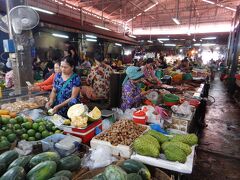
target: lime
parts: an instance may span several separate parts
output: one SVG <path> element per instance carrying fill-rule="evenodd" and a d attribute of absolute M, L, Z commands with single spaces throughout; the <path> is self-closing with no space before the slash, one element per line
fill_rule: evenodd
<path fill-rule="evenodd" d="M 45 127 L 44 125 L 40 125 L 38 129 L 39 132 L 42 132 L 47 129 Z"/>
<path fill-rule="evenodd" d="M 36 140 L 35 137 L 30 137 L 29 136 L 28 141 L 35 141 Z"/>
<path fill-rule="evenodd" d="M 21 129 L 21 126 L 18 124 L 14 124 L 14 126 L 13 126 L 15 130 Z"/>
<path fill-rule="evenodd" d="M 45 122 L 44 121 L 40 121 L 42 122 L 39 122 L 39 126 L 45 126 Z"/>
<path fill-rule="evenodd" d="M 37 132 L 35 135 L 35 138 L 38 140 L 40 140 L 42 136 L 41 133 Z"/>
<path fill-rule="evenodd" d="M 13 128 L 13 124 L 8 124 L 5 126 L 9 129 L 12 129 Z"/>
<path fill-rule="evenodd" d="M 28 138 L 28 134 L 22 134 L 21 137 L 21 139 L 27 140 Z"/>
<path fill-rule="evenodd" d="M 56 134 L 57 133 L 61 133 L 61 131 L 60 130 L 56 130 L 55 133 Z"/>
<path fill-rule="evenodd" d="M 10 147 L 11 144 L 10 143 L 8 140 L 4 140 L 0 141 L 0 149 L 3 148 Z"/>
<path fill-rule="evenodd" d="M 1 141 L 5 141 L 4 140 L 8 141 L 7 137 L 3 136 L 1 137 Z"/>
<path fill-rule="evenodd" d="M 34 137 L 36 132 L 35 131 L 34 129 L 29 129 L 27 132 L 28 135 L 32 137 Z"/>
<path fill-rule="evenodd" d="M 23 128 L 30 129 L 32 128 L 32 123 L 30 122 L 26 122 L 21 125 Z"/>
<path fill-rule="evenodd" d="M 16 134 L 9 134 L 7 137 L 8 141 L 12 143 L 13 142 L 16 140 Z"/>
<path fill-rule="evenodd" d="M 55 127 L 54 125 L 52 128 L 52 131 L 56 131 L 57 129 L 56 125 Z"/>
<path fill-rule="evenodd" d="M 2 118 L 2 123 L 6 125 L 7 124 L 9 123 L 9 118 Z"/>
<path fill-rule="evenodd" d="M 6 126 L 2 126 L 1 130 L 5 131 L 7 128 Z"/>
<path fill-rule="evenodd" d="M 18 116 L 15 118 L 19 124 L 23 123 L 24 119 L 22 116 Z"/>
<path fill-rule="evenodd" d="M 44 130 L 42 133 L 42 138 L 45 138 L 49 136 L 50 135 L 48 131 Z"/>
<path fill-rule="evenodd" d="M 49 136 L 54 134 L 53 133 L 53 132 L 49 132 Z"/>
<path fill-rule="evenodd" d="M 25 133 L 27 133 L 27 130 L 24 128 L 22 128 L 22 132 Z"/>
<path fill-rule="evenodd" d="M 47 122 L 46 125 L 46 129 L 49 131 L 51 131 L 53 126 L 54 126 L 54 124 L 50 122 Z"/>
<path fill-rule="evenodd" d="M 25 123 L 30 121 L 26 118 L 23 118 L 23 122 Z"/>
<path fill-rule="evenodd" d="M 12 118 L 12 119 L 9 120 L 9 123 L 12 124 L 17 124 L 17 120 Z"/>
<path fill-rule="evenodd" d="M 16 132 L 15 133 L 18 135 L 22 135 L 24 133 L 22 129 L 18 129 L 14 131 Z"/>
<path fill-rule="evenodd" d="M 35 123 L 32 124 L 32 128 L 37 131 L 39 127 L 39 124 L 35 122 Z"/>
<path fill-rule="evenodd" d="M 3 130 L 0 130 L 0 136 L 4 136 L 4 134 L 5 134 Z"/>
<path fill-rule="evenodd" d="M 10 133 L 11 134 L 14 132 L 10 129 L 6 129 L 5 133 L 7 137 Z"/>

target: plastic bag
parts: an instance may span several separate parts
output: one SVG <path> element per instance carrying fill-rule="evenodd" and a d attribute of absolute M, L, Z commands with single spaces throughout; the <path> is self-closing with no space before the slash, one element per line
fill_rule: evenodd
<path fill-rule="evenodd" d="M 171 107 L 172 111 L 177 114 L 188 115 L 192 114 L 192 110 L 191 110 L 192 108 L 189 103 L 189 102 L 186 101 L 179 106 L 174 105 L 174 106 Z"/>
<path fill-rule="evenodd" d="M 112 153 L 110 148 L 105 146 L 101 147 L 102 146 L 97 146 L 97 148 L 92 150 L 87 154 L 83 157 L 82 163 L 82 167 L 88 167 L 90 169 L 94 169 L 108 166 L 109 165 L 113 162 L 117 160 L 116 158 L 112 156 Z"/>
<path fill-rule="evenodd" d="M 33 143 L 23 140 L 21 141 L 20 142 L 19 140 L 18 145 L 15 149 L 18 153 L 20 155 L 27 155 L 32 153 L 33 147 Z"/>
<path fill-rule="evenodd" d="M 43 111 L 42 109 L 34 109 L 32 110 L 27 110 L 23 111 L 20 115 L 24 117 L 28 117 L 32 119 L 32 120 L 36 120 L 44 117 L 43 113 L 42 115 Z"/>
<path fill-rule="evenodd" d="M 111 127 L 112 123 L 109 119 L 104 119 L 102 123 L 102 129 L 103 131 L 109 129 Z"/>
<path fill-rule="evenodd" d="M 61 134 L 55 134 L 50 136 L 49 136 L 46 138 L 42 140 L 41 139 L 42 147 L 43 151 L 53 151 L 55 150 L 54 146 L 56 145 L 54 144 L 65 138 L 65 135 Z"/>

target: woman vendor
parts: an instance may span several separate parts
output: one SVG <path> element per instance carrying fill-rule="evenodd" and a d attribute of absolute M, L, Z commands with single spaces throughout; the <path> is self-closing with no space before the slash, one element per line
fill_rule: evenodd
<path fill-rule="evenodd" d="M 69 107 L 79 102 L 80 82 L 80 77 L 75 73 L 74 72 L 74 60 L 69 56 L 63 58 L 60 65 L 61 73 L 56 74 L 54 81 L 53 87 L 52 91 L 50 95 L 50 100 L 46 105 L 46 109 L 53 108 L 53 113 L 57 113 L 65 117 L 67 117 L 67 111 Z"/>
<path fill-rule="evenodd" d="M 126 77 L 124 80 L 122 90 L 122 100 L 121 109 L 125 111 L 127 109 L 133 108 L 134 107 L 138 107 L 141 103 L 144 98 L 144 95 L 148 93 L 150 91 L 141 92 L 141 90 L 139 86 L 138 85 L 141 81 L 141 79 L 144 75 L 140 67 L 133 66 L 129 66 L 126 70 Z"/>
<path fill-rule="evenodd" d="M 104 62 L 104 58 L 101 53 L 96 52 L 94 56 L 95 66 L 92 66 L 91 70 L 86 80 L 86 81 L 89 86 L 86 86 L 82 87 L 81 91 L 82 95 L 87 97 L 88 99 L 95 100 L 108 100 L 109 96 L 110 82 L 110 76 L 113 72 L 112 68 Z"/>
<path fill-rule="evenodd" d="M 60 64 L 61 63 L 57 62 L 55 63 L 54 64 L 54 73 L 48 78 L 44 81 L 39 83 L 37 83 L 33 86 L 30 86 L 29 89 L 31 91 L 48 91 L 52 90 L 54 79 L 55 75 L 58 73 L 60 73 Z"/>

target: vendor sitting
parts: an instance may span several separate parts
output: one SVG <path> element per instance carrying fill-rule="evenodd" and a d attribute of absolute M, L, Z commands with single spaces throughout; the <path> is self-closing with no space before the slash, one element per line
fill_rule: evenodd
<path fill-rule="evenodd" d="M 80 77 L 75 73 L 74 72 L 74 60 L 69 56 L 66 57 L 65 56 L 61 62 L 60 70 L 61 68 L 61 73 L 56 74 L 54 81 L 53 88 L 51 93 L 49 102 L 46 104 L 46 108 L 48 109 L 52 107 L 53 109 L 53 113 L 59 113 L 57 114 L 64 116 L 62 117 L 67 117 L 67 111 L 69 107 L 79 102 L 80 81 Z"/>
<path fill-rule="evenodd" d="M 60 73 L 60 63 L 58 62 L 57 61 L 54 65 L 54 73 L 48 78 L 44 81 L 39 83 L 37 83 L 33 86 L 30 86 L 29 89 L 31 91 L 51 91 L 53 86 L 54 78 L 57 73 Z"/>
<path fill-rule="evenodd" d="M 141 79 L 144 75 L 140 67 L 133 66 L 129 66 L 126 70 L 126 77 L 124 80 L 122 90 L 122 100 L 121 109 L 125 111 L 127 109 L 133 108 L 134 107 L 138 107 L 141 103 L 144 98 L 144 95 L 148 93 L 148 91 L 144 92 L 141 92 L 141 90 L 139 86 L 138 85 L 141 81 Z"/>
<path fill-rule="evenodd" d="M 186 56 L 181 62 L 181 64 L 177 67 L 176 68 L 177 71 L 178 69 L 182 71 L 182 72 L 186 72 L 187 73 L 191 71 L 191 67 L 190 67 L 188 58 Z"/>

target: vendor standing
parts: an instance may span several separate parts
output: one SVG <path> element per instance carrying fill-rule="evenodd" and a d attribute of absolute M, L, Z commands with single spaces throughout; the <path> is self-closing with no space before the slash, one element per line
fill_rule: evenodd
<path fill-rule="evenodd" d="M 79 97 L 80 87 L 80 77 L 75 73 L 74 72 L 75 63 L 73 59 L 69 56 L 63 58 L 60 65 L 61 73 L 56 74 L 54 81 L 53 88 L 51 93 L 49 102 L 46 104 L 46 108 L 53 108 L 53 113 L 59 113 L 57 114 L 64 116 L 62 117 L 67 117 L 67 111 L 69 107 L 75 104 L 79 103 L 80 99 Z"/>
<path fill-rule="evenodd" d="M 144 95 L 148 93 L 148 91 L 143 92 L 142 93 L 140 88 L 137 84 L 141 82 L 141 79 L 144 75 L 140 67 L 133 66 L 129 66 L 126 70 L 126 77 L 123 82 L 122 93 L 122 100 L 121 109 L 125 111 L 127 109 L 129 109 L 134 107 L 138 107 L 142 102 L 144 98 Z"/>

